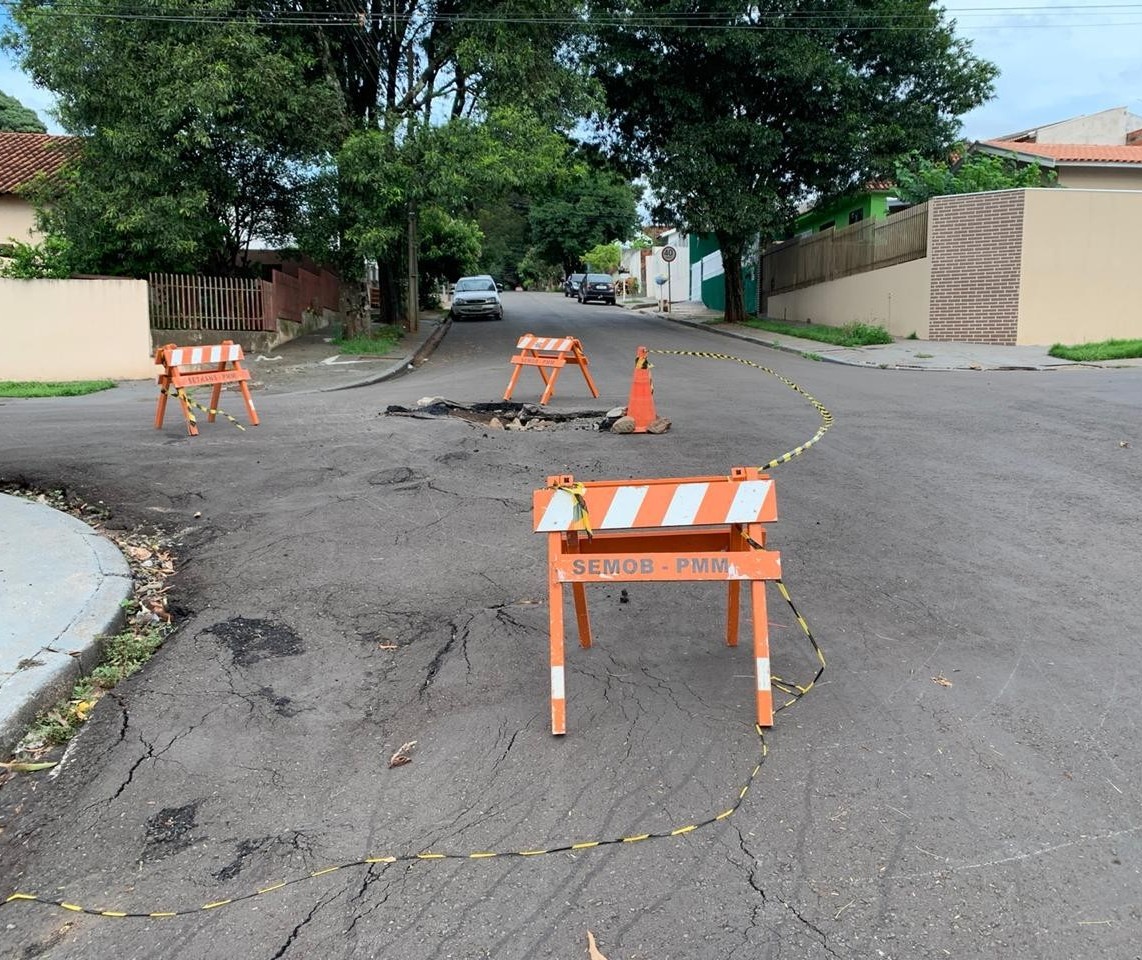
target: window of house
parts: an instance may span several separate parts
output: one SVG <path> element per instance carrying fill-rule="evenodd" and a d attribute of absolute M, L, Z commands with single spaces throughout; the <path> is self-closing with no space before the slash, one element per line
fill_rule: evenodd
<path fill-rule="evenodd" d="M 824 232 L 833 229 L 835 226 L 835 221 L 828 221 L 828 222 L 821 224 L 818 229 L 818 232 Z"/>
<path fill-rule="evenodd" d="M 856 209 L 851 211 L 849 215 L 848 221 L 850 225 L 862 221 L 864 217 L 864 213 L 863 209 Z"/>

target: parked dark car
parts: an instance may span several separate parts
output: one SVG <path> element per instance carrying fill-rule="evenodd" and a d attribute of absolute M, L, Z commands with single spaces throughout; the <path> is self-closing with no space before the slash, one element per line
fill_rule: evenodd
<path fill-rule="evenodd" d="M 582 273 L 572 273 L 564 280 L 563 288 L 565 297 L 577 297 L 580 285 L 583 279 L 586 275 Z"/>
<path fill-rule="evenodd" d="M 488 275 L 460 278 L 455 284 L 451 309 L 452 317 L 457 320 L 483 318 L 502 320 L 504 314 L 497 283 Z"/>
<path fill-rule="evenodd" d="M 579 286 L 578 293 L 578 299 L 580 303 L 585 303 L 591 300 L 597 300 L 606 303 L 615 304 L 616 300 L 614 283 L 608 275 L 600 274 L 586 274 Z"/>

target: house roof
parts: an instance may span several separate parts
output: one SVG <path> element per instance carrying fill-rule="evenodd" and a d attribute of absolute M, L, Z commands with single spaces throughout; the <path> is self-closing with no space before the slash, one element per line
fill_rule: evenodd
<path fill-rule="evenodd" d="M 74 137 L 35 133 L 0 132 L 0 193 L 11 193 L 34 178 L 38 173 L 53 174 L 78 150 L 81 139 Z"/>
<path fill-rule="evenodd" d="M 1120 145 L 1061 144 L 1000 140 L 982 141 L 980 146 L 1031 159 L 1043 160 L 1067 164 L 1142 164 L 1142 144 Z"/>

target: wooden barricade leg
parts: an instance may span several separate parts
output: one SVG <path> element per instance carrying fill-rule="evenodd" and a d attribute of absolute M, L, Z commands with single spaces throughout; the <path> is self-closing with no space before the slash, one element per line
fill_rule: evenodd
<path fill-rule="evenodd" d="M 588 369 L 588 359 L 577 343 L 573 346 L 573 351 L 588 386 L 594 398 L 599 398 L 599 393 Z"/>
<path fill-rule="evenodd" d="M 737 647 L 740 623 L 741 591 L 741 581 L 731 579 L 728 583 L 728 596 L 726 642 L 729 647 Z M 740 525 L 732 525 L 728 534 L 728 549 L 731 555 L 735 552 L 744 550 L 747 546 Z"/>
<path fill-rule="evenodd" d="M 259 425 L 259 419 L 246 381 L 239 381 L 239 385 L 246 407 L 249 419 L 252 425 L 256 426 Z"/>
<path fill-rule="evenodd" d="M 576 582 L 571 585 L 577 621 L 580 645 L 584 648 L 590 648 L 592 644 L 592 637 L 584 584 Z M 567 539 L 567 553 L 579 553 L 578 544 L 579 534 L 571 533 Z"/>
<path fill-rule="evenodd" d="M 562 585 L 555 574 L 555 562 L 560 554 L 560 533 L 551 533 L 548 537 L 549 622 L 549 650 L 551 691 L 550 695 L 552 734 L 563 735 L 566 731 L 564 651 L 563 594 Z"/>
<path fill-rule="evenodd" d="M 549 401 L 554 392 L 555 384 L 562 366 L 556 366 L 551 369 L 550 379 L 544 376 L 546 387 L 539 402 L 540 405 L 546 405 Z M 538 367 L 542 377 L 544 374 L 544 368 L 542 366 Z"/>
<path fill-rule="evenodd" d="M 210 410 L 207 417 L 209 423 L 214 423 L 216 419 L 216 415 L 213 411 L 219 407 L 222 387 L 222 383 L 215 383 L 211 392 L 211 397 L 209 406 Z M 218 369 L 223 371 L 226 367 L 226 363 L 222 363 Z"/>
<path fill-rule="evenodd" d="M 168 397 L 167 391 L 170 385 L 170 377 L 165 374 L 159 376 L 159 382 L 160 392 L 156 409 L 155 424 L 155 429 L 161 429 L 163 424 Z"/>
<path fill-rule="evenodd" d="M 189 436 L 198 436 L 198 431 L 197 426 L 184 391 L 180 390 L 178 397 L 182 409 Z"/>
<path fill-rule="evenodd" d="M 770 727 L 773 723 L 773 711 L 766 599 L 765 594 L 766 584 L 764 580 L 755 580 L 750 582 L 756 680 L 756 700 L 757 722 L 761 727 Z"/>
<path fill-rule="evenodd" d="M 503 398 L 506 401 L 510 399 L 513 392 L 518 381 L 523 365 L 515 362 L 513 358 L 514 369 Z"/>

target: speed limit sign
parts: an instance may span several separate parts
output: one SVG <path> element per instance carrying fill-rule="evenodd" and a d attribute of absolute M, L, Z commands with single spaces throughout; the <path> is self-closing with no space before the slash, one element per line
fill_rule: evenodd
<path fill-rule="evenodd" d="M 664 262 L 669 263 L 673 262 L 677 257 L 677 251 L 673 246 L 667 245 L 661 249 L 661 257 Z"/>

